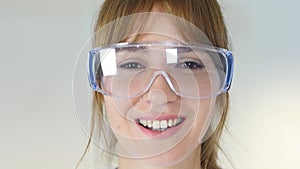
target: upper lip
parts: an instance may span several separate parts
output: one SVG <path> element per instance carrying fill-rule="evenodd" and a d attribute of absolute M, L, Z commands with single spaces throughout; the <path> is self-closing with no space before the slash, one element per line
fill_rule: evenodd
<path fill-rule="evenodd" d="M 145 120 L 152 120 L 150 121 L 155 120 L 161 120 L 159 121 L 163 120 L 166 120 L 178 118 L 183 118 L 182 116 L 174 115 L 160 115 L 154 116 L 156 115 L 152 115 L 148 116 L 141 116 L 135 119 L 136 120 L 142 119 Z"/>

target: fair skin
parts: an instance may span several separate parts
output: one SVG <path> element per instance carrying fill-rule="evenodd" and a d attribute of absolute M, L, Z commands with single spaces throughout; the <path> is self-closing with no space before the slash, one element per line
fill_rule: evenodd
<path fill-rule="evenodd" d="M 140 168 L 147 169 L 201 169 L 200 162 L 199 163 L 200 155 L 200 148 L 197 148 L 184 160 L 177 164 L 172 166 L 155 166 L 145 165 L 142 161 L 129 159 L 120 158 L 119 161 L 119 165 L 118 169 L 142 169 Z"/>
<path fill-rule="evenodd" d="M 205 100 L 183 98 L 177 95 L 171 90 L 169 85 L 163 75 L 158 75 L 147 92 L 137 98 L 121 99 L 108 96 L 104 96 L 105 107 L 110 126 L 118 140 L 120 148 L 119 167 L 119 169 L 171 169 L 200 169 L 200 159 L 201 155 L 200 146 L 201 138 L 207 130 L 208 122 L 211 117 L 211 111 L 212 107 L 215 103 L 215 99 L 203 99 Z M 148 33 L 138 37 L 137 41 L 142 42 L 175 41 L 169 37 L 177 34 L 176 39 L 180 39 L 180 33 L 176 30 L 169 28 L 175 28 L 171 23 L 166 25 L 158 24 L 155 19 L 148 29 L 153 30 L 159 30 L 159 32 L 170 36 L 165 36 Z M 166 120 L 183 117 L 184 120 L 178 127 L 173 129 L 175 131 L 168 130 L 161 132 L 154 132 L 149 130 L 145 131 L 136 121 L 137 119 L 156 120 Z M 155 68 L 162 70 L 165 58 L 162 55 L 161 58 L 153 58 L 151 62 Z M 159 5 L 154 5 L 153 12 L 161 12 Z M 130 38 L 126 41 L 130 41 Z"/>
<path fill-rule="evenodd" d="M 214 99 L 208 99 L 202 100 L 181 98 L 172 91 L 165 79 L 162 75 L 158 75 L 148 91 L 144 94 L 136 98 L 128 99 L 122 99 L 106 96 L 104 97 L 106 110 L 111 127 L 122 146 L 126 147 L 126 151 L 131 151 L 130 158 L 119 158 L 119 169 L 155 168 L 160 169 L 170 169 L 189 168 L 200 169 L 200 150 L 199 137 L 205 132 L 207 125 L 204 124 L 210 117 L 210 110 L 215 101 Z M 161 118 L 166 119 L 173 116 L 182 117 L 186 119 L 180 124 L 180 128 L 175 131 L 175 134 L 170 134 L 166 137 L 163 136 L 165 132 L 158 133 L 158 136 L 152 137 L 146 134 L 141 130 L 139 125 L 134 121 L 139 118 L 154 118 L 150 120 Z M 165 37 L 147 34 L 138 38 L 140 42 L 154 41 L 166 41 Z M 157 69 L 161 64 L 164 58 L 158 59 L 156 58 L 155 61 Z M 120 152 L 119 153 L 127 156 L 128 154 Z M 148 157 L 141 159 L 137 157 Z M 155 138 L 162 136 L 160 139 Z"/>

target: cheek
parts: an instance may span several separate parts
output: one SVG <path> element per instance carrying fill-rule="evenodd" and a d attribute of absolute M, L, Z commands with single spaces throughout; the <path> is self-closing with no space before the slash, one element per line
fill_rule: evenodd
<path fill-rule="evenodd" d="M 199 105 L 198 112 L 196 120 L 196 123 L 198 123 L 209 120 L 208 117 L 214 112 L 212 111 L 215 104 L 214 100 L 206 99 L 208 100 L 201 100 L 200 107 Z"/>
<path fill-rule="evenodd" d="M 110 98 L 105 98 L 104 100 L 105 110 L 107 115 L 107 119 L 109 123 L 111 128 L 115 131 L 119 131 L 122 130 L 122 129 L 125 124 L 124 125 L 125 120 L 124 116 L 120 113 L 119 112 L 115 107 L 115 102 Z"/>
<path fill-rule="evenodd" d="M 136 124 L 136 123 L 134 120 L 127 117 L 128 111 L 132 107 L 131 104 L 124 100 L 122 101 L 114 99 L 111 97 L 105 97 L 104 100 L 105 110 L 107 115 L 107 119 L 110 125 L 110 127 L 116 135 L 132 136 L 136 135 L 133 133 L 135 133 L 133 129 Z"/>
<path fill-rule="evenodd" d="M 190 140 L 196 140 L 198 141 L 202 139 L 206 133 L 214 116 L 215 99 L 205 99 L 207 100 L 203 100 L 196 102 L 190 102 L 190 105 L 193 105 L 193 110 L 195 113 L 195 115 L 194 119 L 190 119 L 193 121 L 191 123 L 190 121 L 191 129 L 189 133 L 188 132 L 187 138 Z"/>

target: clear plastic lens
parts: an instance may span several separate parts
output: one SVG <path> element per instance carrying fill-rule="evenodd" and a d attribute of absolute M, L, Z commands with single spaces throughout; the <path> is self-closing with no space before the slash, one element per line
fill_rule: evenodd
<path fill-rule="evenodd" d="M 191 98 L 207 98 L 219 94 L 223 90 L 226 79 L 226 73 L 228 69 L 226 55 L 220 50 L 210 47 L 198 45 L 185 45 L 163 44 L 118 44 L 103 48 L 99 48 L 95 54 L 91 57 L 94 70 L 91 74 L 95 75 L 94 79 L 98 86 L 98 89 L 103 93 L 111 96 L 122 97 L 136 97 L 146 92 L 150 87 L 156 77 L 155 73 L 160 71 L 167 73 L 164 76 L 169 86 L 173 92 L 182 97 Z"/>

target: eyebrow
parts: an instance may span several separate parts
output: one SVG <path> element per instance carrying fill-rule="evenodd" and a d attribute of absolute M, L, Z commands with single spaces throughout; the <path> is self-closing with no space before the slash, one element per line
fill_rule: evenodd
<path fill-rule="evenodd" d="M 122 46 L 116 47 L 116 52 L 136 52 L 140 50 L 151 49 L 151 45 L 151 43 L 149 44 L 150 46 L 144 45 L 145 44 L 138 45 L 140 44 L 136 44 L 132 43 L 137 46 Z M 177 52 L 180 53 L 186 53 L 193 52 L 193 49 L 192 48 L 187 46 L 183 46 L 179 44 L 180 45 L 170 46 L 166 46 L 165 49 L 177 49 Z M 129 45 L 131 45 L 130 43 Z"/>
<path fill-rule="evenodd" d="M 146 47 L 144 46 L 131 46 L 127 47 L 120 47 L 116 48 L 116 52 L 126 52 L 127 51 L 132 52 L 136 52 L 137 51 L 146 49 Z"/>
<path fill-rule="evenodd" d="M 189 47 L 176 47 L 179 54 L 180 53 L 188 53 L 194 51 Z"/>

